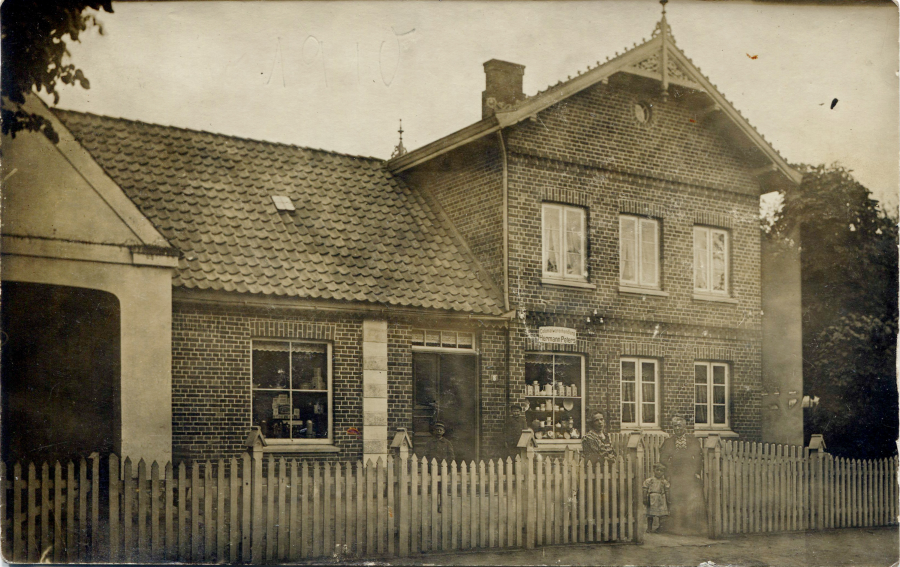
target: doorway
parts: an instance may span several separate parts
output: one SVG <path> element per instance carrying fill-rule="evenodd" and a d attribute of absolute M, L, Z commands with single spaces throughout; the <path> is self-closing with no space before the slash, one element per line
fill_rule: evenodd
<path fill-rule="evenodd" d="M 2 332 L 2 457 L 6 462 L 24 460 L 37 462 L 86 458 L 95 451 L 104 456 L 111 452 L 119 452 L 120 442 L 119 382 L 120 378 L 120 311 L 118 299 L 108 292 L 74 287 L 16 282 L 2 282 L 0 328 Z"/>
<path fill-rule="evenodd" d="M 413 352 L 414 393 L 413 424 L 414 443 L 416 447 L 426 446 L 431 436 L 431 424 L 438 420 L 445 424 L 446 432 L 445 436 L 453 445 L 456 461 L 477 461 L 479 453 L 479 432 L 477 366 L 477 354 L 454 354 L 423 352 Z"/>

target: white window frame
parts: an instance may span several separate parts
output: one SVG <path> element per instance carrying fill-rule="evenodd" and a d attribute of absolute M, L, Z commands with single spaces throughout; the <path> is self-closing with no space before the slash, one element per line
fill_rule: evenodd
<path fill-rule="evenodd" d="M 413 328 L 411 332 L 411 345 L 413 351 L 441 352 L 452 353 L 471 353 L 476 351 L 476 333 L 471 331 L 460 331 L 443 329 L 421 328 Z"/>
<path fill-rule="evenodd" d="M 331 342 L 319 340 L 268 338 L 257 338 L 251 340 L 250 389 L 251 394 L 250 403 L 250 419 L 251 425 L 255 425 L 253 421 L 253 405 L 254 391 L 286 391 L 281 388 L 256 388 L 253 384 L 253 355 L 256 343 L 271 343 L 276 342 L 287 343 L 290 352 L 293 344 L 313 344 L 326 346 L 327 388 L 327 412 L 328 434 L 327 438 L 300 438 L 296 439 L 266 438 L 266 443 L 276 449 L 280 447 L 299 446 L 311 447 L 316 446 L 330 446 L 334 445 L 333 428 L 334 417 L 333 412 L 333 396 L 334 392 L 333 381 L 333 346 Z M 287 391 L 292 392 L 301 390 L 292 388 L 293 384 L 293 363 L 290 367 L 289 387 Z M 292 424 L 288 427 L 292 429 Z"/>
<path fill-rule="evenodd" d="M 580 358 L 581 372 L 578 398 L 580 398 L 581 416 L 579 432 L 581 437 L 577 439 L 534 439 L 539 446 L 560 448 L 565 446 L 580 445 L 583 437 L 587 430 L 586 417 L 587 396 L 586 391 L 586 363 L 584 354 L 552 351 L 527 351 L 526 355 L 553 356 L 555 362 L 556 357 Z M 549 417 L 555 424 L 557 414 L 555 410 L 549 416 L 536 409 L 540 403 L 549 400 L 551 404 L 556 404 L 558 399 L 564 398 L 564 396 L 557 396 L 555 392 L 548 394 L 536 394 L 524 396 L 529 403 L 529 410 L 525 411 L 526 423 L 529 428 L 531 421 L 529 417 Z M 555 375 L 552 381 L 556 382 Z"/>
<path fill-rule="evenodd" d="M 659 423 L 661 412 L 660 387 L 660 360 L 655 358 L 627 357 L 621 357 L 619 365 L 620 373 L 620 421 L 622 430 L 643 429 L 659 429 Z M 643 422 L 643 390 L 640 386 L 642 382 L 642 367 L 643 363 L 652 363 L 654 367 L 654 418 L 652 422 Z M 624 421 L 625 414 L 624 410 L 625 398 L 625 382 L 622 370 L 625 362 L 633 362 L 635 366 L 635 401 L 630 403 L 635 403 L 635 421 L 631 422 Z"/>
<path fill-rule="evenodd" d="M 619 247 L 620 285 L 635 288 L 660 289 L 661 264 L 660 241 L 660 220 L 633 215 L 621 214 L 619 218 Z M 626 278 L 625 269 L 626 247 L 631 247 L 631 256 L 635 262 L 633 278 Z M 634 237 L 633 241 L 629 242 L 625 239 L 626 228 L 627 224 L 632 224 Z M 648 234 L 652 230 L 653 240 L 652 246 L 645 247 L 644 237 Z M 645 264 L 652 259 L 653 274 L 648 274 Z M 653 255 L 649 258 L 645 256 L 645 252 Z"/>
<path fill-rule="evenodd" d="M 572 206 L 553 203 L 542 203 L 541 239 L 542 245 L 542 272 L 543 278 L 550 279 L 579 281 L 583 282 L 587 281 L 587 239 L 586 210 L 582 207 Z M 580 221 L 581 251 L 581 262 L 577 273 L 570 274 L 566 273 L 568 242 L 567 219 L 569 214 L 577 214 Z M 548 234 L 547 217 L 548 211 L 558 211 L 559 217 L 559 230 L 557 234 L 559 245 L 559 271 L 553 272 L 547 270 L 548 248 Z"/>
<path fill-rule="evenodd" d="M 692 274 L 694 293 L 704 295 L 729 296 L 730 284 L 730 254 L 731 240 L 730 231 L 723 229 L 706 226 L 695 225 L 693 231 L 693 242 L 692 246 L 693 256 L 693 270 Z M 713 240 L 716 235 L 724 235 L 724 289 L 713 289 L 713 276 L 712 272 L 713 258 Z M 698 272 L 704 268 L 706 272 L 705 286 L 698 286 Z M 705 247 L 705 251 L 698 249 L 698 244 L 702 242 Z M 702 266 L 698 265 L 701 261 L 706 264 Z"/>
<path fill-rule="evenodd" d="M 694 417 L 696 430 L 715 430 L 719 429 L 730 430 L 730 408 L 731 390 L 730 386 L 731 378 L 731 366 L 728 362 L 706 361 L 695 361 L 694 365 L 695 369 L 693 381 L 694 391 Z M 725 394 L 724 399 L 725 419 L 724 423 L 712 423 L 714 414 L 713 410 L 715 405 L 721 405 L 713 403 L 715 386 L 713 378 L 713 368 L 718 367 L 724 368 L 725 372 L 725 381 L 724 386 Z M 705 367 L 707 371 L 706 396 L 706 403 L 698 403 L 697 396 L 698 390 L 702 385 L 697 383 L 696 378 L 696 367 Z M 707 414 L 707 423 L 698 422 L 696 418 L 696 407 L 699 405 L 705 405 Z"/>

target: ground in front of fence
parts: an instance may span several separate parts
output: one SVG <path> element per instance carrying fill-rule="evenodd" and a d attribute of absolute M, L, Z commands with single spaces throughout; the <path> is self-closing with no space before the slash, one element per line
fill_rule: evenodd
<path fill-rule="evenodd" d="M 782 567 L 844 566 L 863 567 L 886 567 L 897 564 L 900 554 L 900 535 L 897 527 L 879 527 L 830 530 L 818 532 L 743 535 L 719 540 L 661 534 L 647 534 L 643 545 L 623 544 L 549 546 L 530 550 L 484 551 L 450 554 L 432 554 L 407 558 L 376 560 L 377 565 L 649 565 L 689 565 L 706 567 L 721 566 L 762 567 L 767 565 Z"/>

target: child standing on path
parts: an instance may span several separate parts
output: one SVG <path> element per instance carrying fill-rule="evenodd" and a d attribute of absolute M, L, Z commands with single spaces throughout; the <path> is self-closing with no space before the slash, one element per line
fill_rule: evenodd
<path fill-rule="evenodd" d="M 665 478 L 666 466 L 658 462 L 653 468 L 654 476 L 645 480 L 643 484 L 644 501 L 647 508 L 648 530 L 651 532 L 658 532 L 660 525 L 660 518 L 669 515 L 668 509 L 669 493 L 669 483 Z"/>

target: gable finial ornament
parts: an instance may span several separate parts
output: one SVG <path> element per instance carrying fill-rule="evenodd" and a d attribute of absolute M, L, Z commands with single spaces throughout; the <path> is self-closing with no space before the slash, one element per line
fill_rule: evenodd
<path fill-rule="evenodd" d="M 662 81 L 662 95 L 664 101 L 668 98 L 668 54 L 667 45 L 670 33 L 670 29 L 666 20 L 666 5 L 669 0 L 659 0 L 662 7 L 662 15 L 658 27 L 661 37 L 661 48 L 660 69 Z"/>
<path fill-rule="evenodd" d="M 395 147 L 391 155 L 391 159 L 393 159 L 405 155 L 407 151 L 403 144 L 402 135 L 404 131 L 402 127 L 402 119 L 400 119 L 400 125 L 398 130 L 399 136 L 399 142 Z"/>

